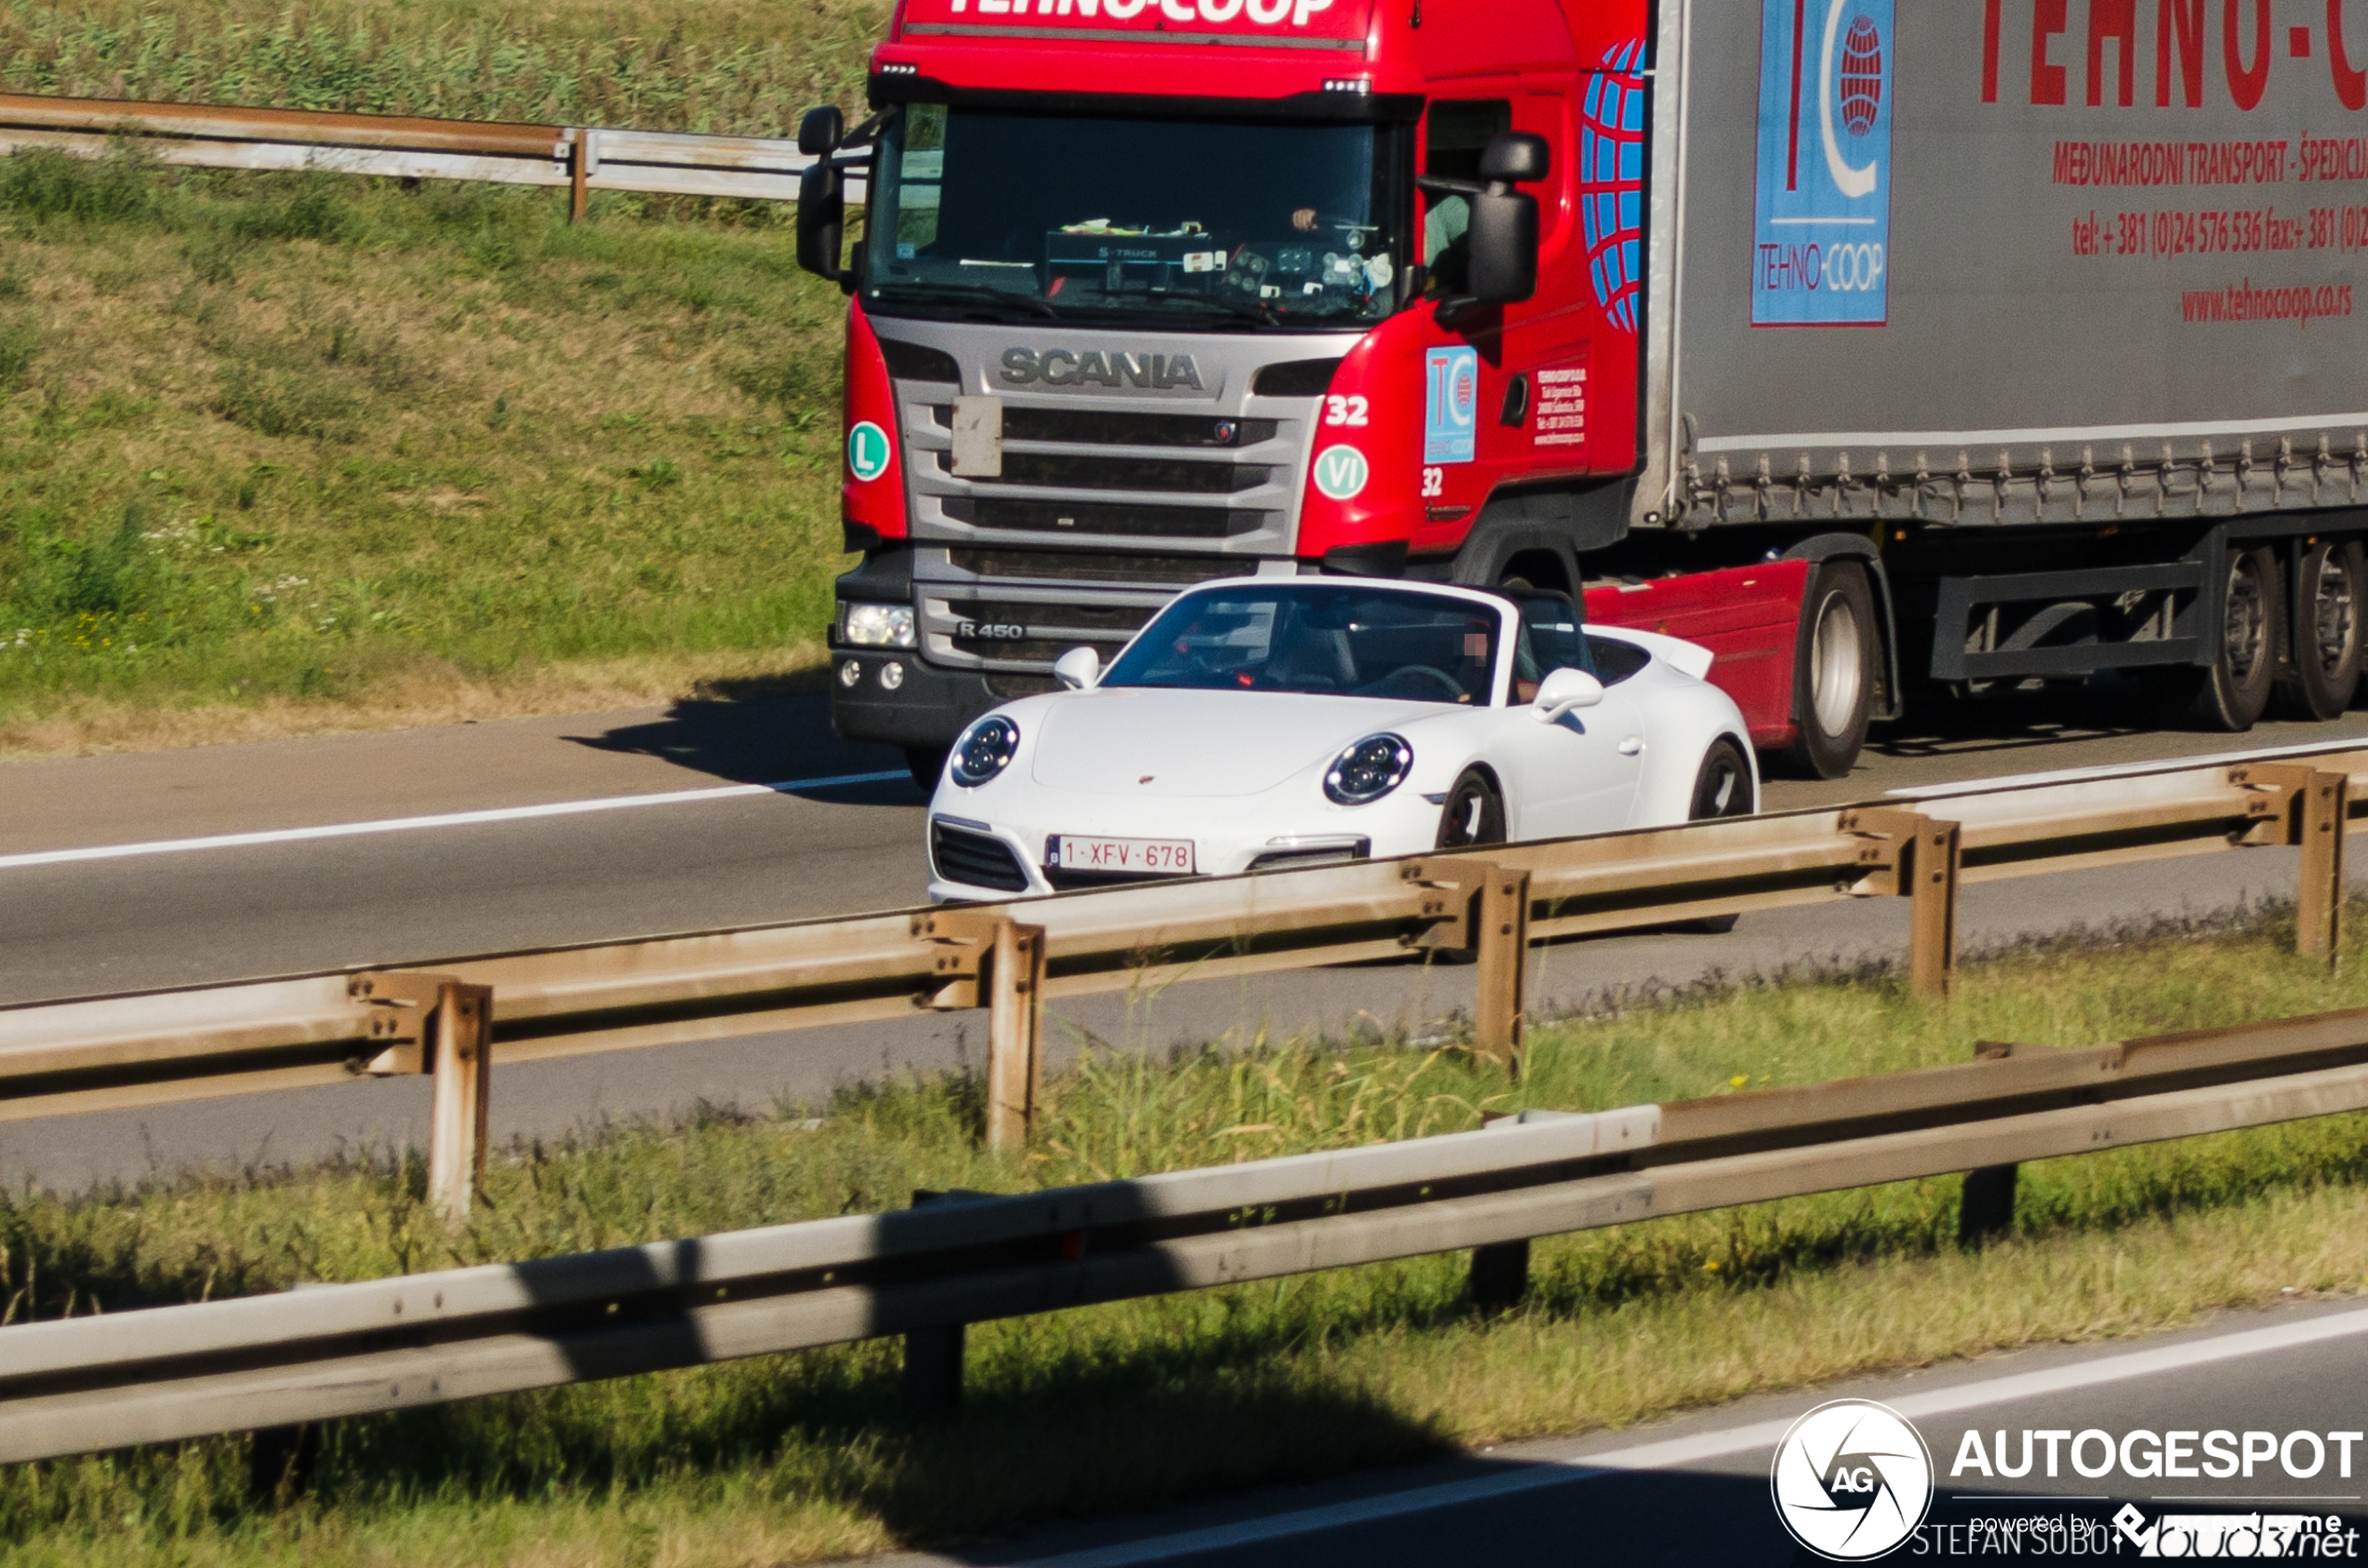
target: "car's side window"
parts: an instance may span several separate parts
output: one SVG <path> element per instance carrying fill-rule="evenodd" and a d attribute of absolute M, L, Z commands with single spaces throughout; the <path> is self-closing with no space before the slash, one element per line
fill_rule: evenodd
<path fill-rule="evenodd" d="M 1594 672 L 1601 682 L 1607 687 L 1618 684 L 1644 668 L 1650 660 L 1650 654 L 1632 644 L 1611 639 L 1590 636 L 1585 640 L 1594 660 Z"/>
<path fill-rule="evenodd" d="M 1557 596 L 1522 598 L 1519 605 L 1519 638 L 1516 645 L 1512 700 L 1516 705 L 1533 701 L 1543 678 L 1557 668 L 1571 667 L 1594 674 L 1594 662 L 1590 653 L 1591 640 L 1585 637 L 1580 614 L 1571 601 Z"/>

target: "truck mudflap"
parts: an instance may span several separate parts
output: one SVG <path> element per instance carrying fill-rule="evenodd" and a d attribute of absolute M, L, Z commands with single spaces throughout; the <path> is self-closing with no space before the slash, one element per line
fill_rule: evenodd
<path fill-rule="evenodd" d="M 1793 702 L 1800 607 L 1814 563 L 1790 559 L 1630 584 L 1614 584 L 1586 590 L 1585 616 L 1592 624 L 1663 634 L 1700 645 L 1715 655 L 1707 679 L 1732 697 L 1742 713 L 1755 748 L 1786 747 L 1796 738 Z"/>

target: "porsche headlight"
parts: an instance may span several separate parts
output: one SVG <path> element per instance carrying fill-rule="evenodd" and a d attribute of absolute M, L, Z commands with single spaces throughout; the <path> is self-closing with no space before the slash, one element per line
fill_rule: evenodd
<path fill-rule="evenodd" d="M 1345 749 L 1334 761 L 1325 775 L 1324 791 L 1329 800 L 1344 805 L 1360 805 L 1379 800 L 1401 784 L 1410 773 L 1413 758 L 1411 747 L 1399 736 L 1384 733 L 1359 739 Z"/>
<path fill-rule="evenodd" d="M 843 633 L 846 643 L 856 646 L 913 648 L 916 643 L 915 611 L 911 606 L 859 602 L 846 604 Z"/>
<path fill-rule="evenodd" d="M 1011 719 L 991 715 L 973 723 L 963 734 L 954 747 L 951 770 L 954 780 L 962 787 L 978 787 L 997 777 L 1013 760 L 1020 739 L 1019 728 Z"/>

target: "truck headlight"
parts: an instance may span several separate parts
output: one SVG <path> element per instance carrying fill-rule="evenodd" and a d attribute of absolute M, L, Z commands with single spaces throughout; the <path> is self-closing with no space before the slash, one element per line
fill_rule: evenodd
<path fill-rule="evenodd" d="M 1018 727 L 1011 719 L 990 715 L 974 722 L 961 735 L 953 750 L 951 771 L 954 780 L 961 786 L 974 788 L 988 782 L 1004 771 L 1014 758 L 1021 736 Z"/>
<path fill-rule="evenodd" d="M 1410 744 L 1397 735 L 1384 733 L 1365 737 L 1351 744 L 1333 762 L 1324 777 L 1324 791 L 1329 799 L 1342 805 L 1360 805 L 1379 800 L 1399 786 L 1410 774 L 1413 756 Z"/>
<path fill-rule="evenodd" d="M 847 644 L 856 646 L 914 648 L 916 644 L 915 611 L 911 606 L 856 602 L 846 605 L 842 636 Z"/>

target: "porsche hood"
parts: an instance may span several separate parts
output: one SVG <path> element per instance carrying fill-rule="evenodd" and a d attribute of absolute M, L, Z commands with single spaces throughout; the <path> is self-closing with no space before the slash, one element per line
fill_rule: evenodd
<path fill-rule="evenodd" d="M 1306 769 L 1329 761 L 1350 742 L 1383 730 L 1402 732 L 1426 718 L 1461 710 L 1440 705 L 1295 694 L 1129 688 L 1070 694 L 1048 704 L 1038 717 L 1031 777 L 1046 788 L 1141 799 L 1243 797 L 1263 793 Z"/>

